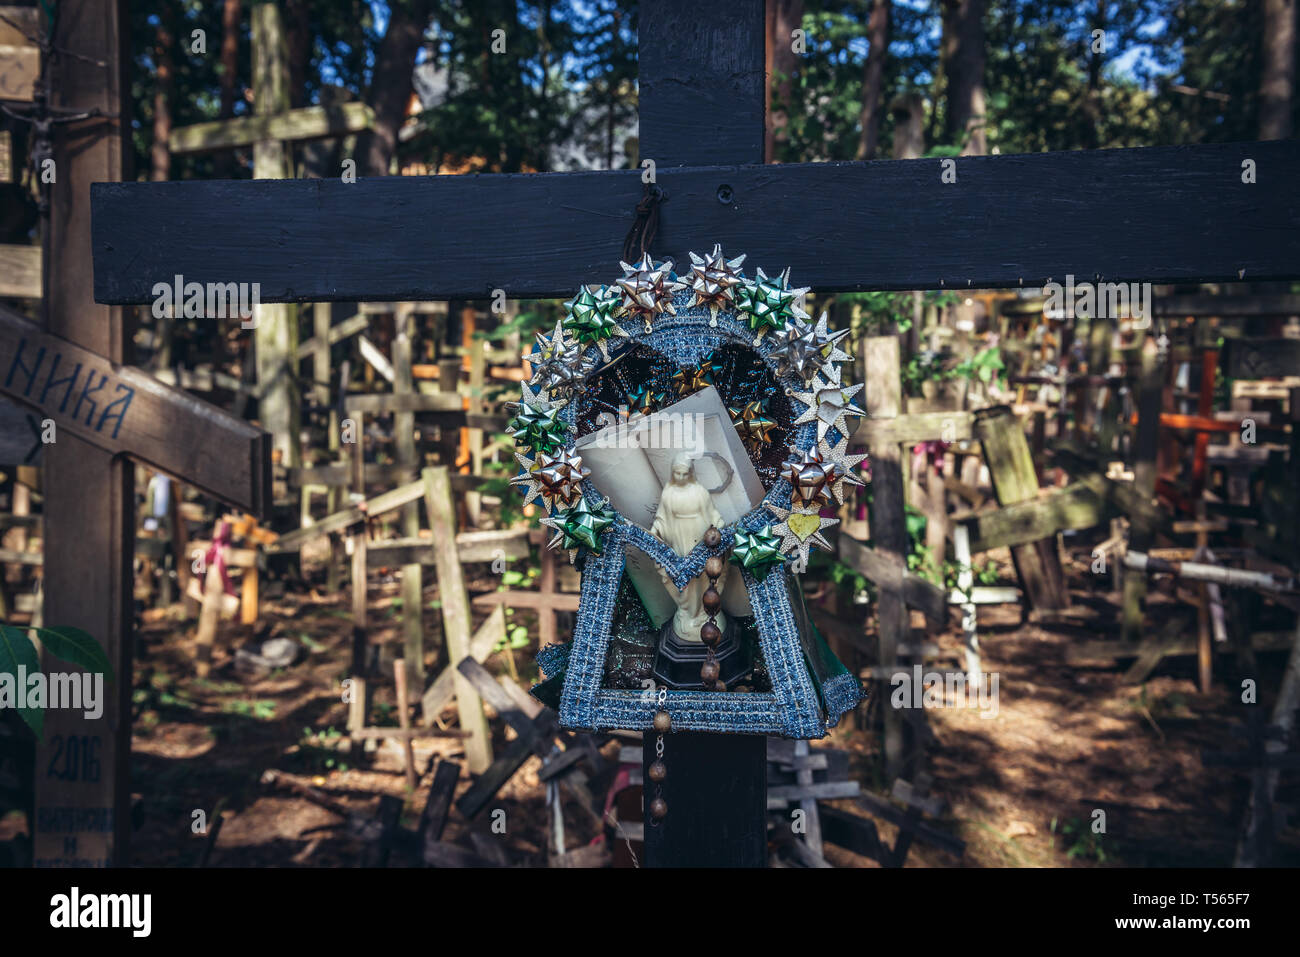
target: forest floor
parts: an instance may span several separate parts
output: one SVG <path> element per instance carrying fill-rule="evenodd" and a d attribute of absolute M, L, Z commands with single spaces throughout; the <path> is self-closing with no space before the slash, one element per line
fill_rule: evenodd
<path fill-rule="evenodd" d="M 1244 748 L 1229 729 L 1246 711 L 1226 678 L 1227 655 L 1218 657 L 1214 690 L 1204 695 L 1196 687 L 1193 658 L 1167 659 L 1144 685 L 1125 685 L 1122 667 L 1080 668 L 1065 663 L 1070 643 L 1105 636 L 1099 626 L 1043 627 L 1021 622 L 1017 606 L 982 606 L 978 614 L 984 669 L 999 680 L 995 706 L 926 708 L 936 740 L 928 750 L 928 771 L 949 809 L 934 825 L 966 842 L 961 859 L 923 843 L 914 843 L 907 866 L 1229 866 L 1250 788 L 1247 774 L 1202 765 L 1201 751 Z M 381 794 L 403 799 L 402 825 L 416 828 L 433 775 L 424 773 L 414 793 L 405 785 L 401 749 L 387 740 L 359 756 L 337 749 L 347 721 L 339 683 L 350 659 L 351 627 L 345 597 L 292 594 L 263 601 L 257 635 L 291 637 L 304 647 L 296 664 L 259 678 L 240 675 L 233 666 L 233 648 L 253 637 L 254 627 L 224 623 L 210 678 L 194 678 L 192 627 L 149 613 L 138 631 L 132 781 L 137 800 L 132 855 L 137 866 L 194 865 L 207 839 L 195 829 L 196 810 L 211 816 L 219 805 L 224 822 L 209 858 L 210 866 L 355 866 L 366 849 L 340 816 L 287 791 L 260 783 L 266 769 L 319 790 L 365 818 L 374 817 Z M 545 867 L 548 817 L 539 759 L 532 756 L 489 806 L 505 810 L 504 854 L 512 864 Z M 864 713 L 856 722 L 846 717 L 823 743 L 850 751 L 852 771 L 866 789 L 884 792 L 878 744 Z M 400 604 L 395 581 L 371 582 L 372 642 L 400 646 Z M 458 739 L 428 739 L 415 742 L 417 769 L 428 772 L 437 757 L 464 758 Z M 596 822 L 568 800 L 564 819 L 570 849 L 600 837 Z M 487 662 L 490 671 L 526 687 L 537 673 L 526 648 L 510 667 L 502 651 Z M 471 831 L 490 833 L 490 811 L 468 822 L 453 810 L 443 839 L 467 843 Z M 396 724 L 390 680 L 380 679 L 371 724 Z M 1075 591 L 1075 601 L 1113 623 L 1117 606 L 1108 594 Z M 1270 701 L 1285 660 L 1281 654 L 1261 656 L 1262 700 Z M 926 671 L 956 663 L 960 648 L 955 625 L 937 639 L 941 654 Z M 837 867 L 877 866 L 874 862 L 828 843 L 825 856 Z M 1149 599 L 1148 622 L 1188 607 L 1157 591 Z M 1300 865 L 1300 845 L 1285 831 L 1276 864 Z M 498 753 L 515 734 L 493 719 L 494 746 Z M 436 611 L 428 613 L 432 649 L 441 647 Z M 852 813 L 866 813 L 851 799 L 830 803 Z M 892 844 L 895 828 L 878 820 L 880 837 Z M 613 759 L 619 742 L 610 740 L 601 753 Z M 526 614 L 517 614 L 513 623 L 531 626 Z M 463 771 L 458 796 L 471 783 Z M 1104 812 L 1104 834 L 1093 830 Z"/>

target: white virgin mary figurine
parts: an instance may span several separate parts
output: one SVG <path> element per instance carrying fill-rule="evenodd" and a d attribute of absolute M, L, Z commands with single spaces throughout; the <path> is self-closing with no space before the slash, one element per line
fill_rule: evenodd
<path fill-rule="evenodd" d="M 708 491 L 695 477 L 690 454 L 683 452 L 673 458 L 671 482 L 663 488 L 650 532 L 666 544 L 679 556 L 685 556 L 699 543 L 710 526 L 721 528 L 723 521 Z M 660 568 L 667 588 L 678 609 L 673 618 L 673 628 L 678 638 L 684 641 L 700 642 L 700 628 L 708 619 L 701 600 L 707 584 L 703 575 L 697 576 L 689 582 L 684 590 L 679 591 Z M 725 618 L 719 612 L 715 618 L 719 628 L 725 629 Z M 721 590 L 723 578 L 717 587 Z"/>

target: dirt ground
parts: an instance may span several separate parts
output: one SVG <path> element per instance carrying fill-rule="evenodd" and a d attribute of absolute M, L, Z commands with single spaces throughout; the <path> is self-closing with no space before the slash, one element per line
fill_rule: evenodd
<path fill-rule="evenodd" d="M 1192 658 L 1167 659 L 1144 686 L 1124 685 L 1121 668 L 1080 668 L 1065 664 L 1070 642 L 1104 636 L 1116 612 L 1106 595 L 1075 591 L 1075 600 L 1098 614 L 1076 627 L 1023 625 L 1016 606 L 984 606 L 978 614 L 984 669 L 1000 681 L 995 715 L 964 707 L 926 710 L 934 737 L 927 768 L 949 809 L 934 825 L 966 841 L 961 859 L 923 843 L 914 844 L 907 866 L 1038 866 L 1051 867 L 1229 865 L 1250 787 L 1246 773 L 1202 766 L 1201 750 L 1239 750 L 1244 744 L 1229 731 L 1244 711 L 1230 690 L 1226 655 L 1211 694 L 1198 692 Z M 350 657 L 350 622 L 343 598 L 312 593 L 264 601 L 257 634 L 292 637 L 305 647 L 297 664 L 263 677 L 241 676 L 233 667 L 231 651 L 252 636 L 252 629 L 225 623 L 211 677 L 194 678 L 192 626 L 149 615 L 139 630 L 132 779 L 137 798 L 133 858 L 137 865 L 190 866 L 200 859 L 207 839 L 194 831 L 195 810 L 222 814 L 223 824 L 209 859 L 211 866 L 356 866 L 366 850 L 339 815 L 259 780 L 269 768 L 291 781 L 316 787 L 366 819 L 374 816 L 380 794 L 403 799 L 402 824 L 414 829 L 427 798 L 430 773 L 413 793 L 405 785 L 399 746 L 387 741 L 360 755 L 337 749 L 347 719 L 339 684 Z M 512 864 L 544 867 L 547 828 L 546 795 L 534 756 L 490 805 L 507 813 L 506 855 Z M 885 790 L 875 733 L 846 718 L 822 744 L 851 751 L 853 772 L 867 789 Z M 400 643 L 395 581 L 370 586 L 373 641 Z M 536 674 L 530 648 L 490 658 L 489 670 L 527 686 Z M 573 849 L 599 836 L 596 823 L 571 802 L 565 808 L 567 845 Z M 458 740 L 417 741 L 417 767 L 426 771 L 435 756 L 461 756 Z M 489 814 L 467 823 L 453 808 L 444 839 L 464 842 L 471 831 L 487 832 Z M 389 682 L 380 681 L 371 724 L 396 724 Z M 1281 654 L 1260 656 L 1266 703 L 1285 661 Z M 941 652 L 932 667 L 957 661 L 959 634 L 955 626 L 936 640 Z M 874 862 L 828 843 L 826 857 L 838 867 L 877 866 Z M 1300 865 L 1295 829 L 1283 833 L 1276 864 Z M 1171 595 L 1152 596 L 1148 620 L 1160 620 L 1179 607 Z M 498 752 L 514 734 L 492 721 Z M 892 843 L 896 832 L 889 823 L 877 821 L 882 839 Z M 1105 834 L 1091 830 L 1097 810 L 1105 813 Z M 864 813 L 852 800 L 831 802 L 846 811 Z M 602 752 L 613 758 L 619 743 L 610 741 Z M 531 626 L 530 618 L 519 612 L 512 621 Z M 471 783 L 464 773 L 457 794 Z M 454 725 L 454 706 L 443 717 Z"/>

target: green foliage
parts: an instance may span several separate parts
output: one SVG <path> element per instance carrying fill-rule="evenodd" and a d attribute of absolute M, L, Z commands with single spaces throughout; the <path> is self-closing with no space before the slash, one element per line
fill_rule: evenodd
<path fill-rule="evenodd" d="M 1107 856 L 1103 843 L 1103 835 L 1093 831 L 1088 821 L 1076 817 L 1072 817 L 1060 823 L 1059 832 L 1067 843 L 1065 854 L 1068 860 L 1079 857 L 1085 860 L 1094 860 L 1100 863 L 1105 863 Z M 1050 826 L 1051 833 L 1055 836 L 1058 832 L 1058 819 L 1053 817 Z"/>
<path fill-rule="evenodd" d="M 29 633 L 33 633 L 49 654 L 94 674 L 102 674 L 111 682 L 114 678 L 113 669 L 103 648 L 93 637 L 79 629 L 62 626 L 43 628 L 11 625 L 0 623 L 0 674 L 12 675 L 16 690 L 21 665 L 28 677 L 42 672 L 39 655 Z M 19 715 L 38 738 L 42 737 L 44 716 L 42 709 L 27 707 L 16 709 Z"/>
<path fill-rule="evenodd" d="M 959 363 L 950 373 L 952 377 L 971 379 L 978 379 L 986 385 L 996 380 L 1003 389 L 1006 385 L 1005 367 L 1000 348 L 995 345 L 986 348 Z"/>

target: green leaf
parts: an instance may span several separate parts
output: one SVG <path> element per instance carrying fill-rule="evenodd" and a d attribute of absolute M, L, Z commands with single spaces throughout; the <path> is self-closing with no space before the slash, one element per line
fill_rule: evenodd
<path fill-rule="evenodd" d="M 102 673 L 111 681 L 114 677 L 113 669 L 106 653 L 98 642 L 88 633 L 80 629 L 63 626 L 35 629 L 39 640 L 49 653 L 60 659 L 79 666 L 92 673 Z"/>
<path fill-rule="evenodd" d="M 23 629 L 7 625 L 0 625 L 0 674 L 9 674 L 13 676 L 15 696 L 18 692 L 19 666 L 24 666 L 28 675 L 40 671 L 40 661 L 35 647 Z M 43 710 L 32 708 L 18 708 L 18 714 L 34 733 L 39 740 L 42 736 L 44 715 Z"/>

